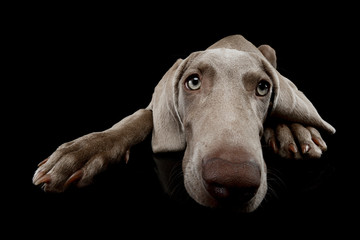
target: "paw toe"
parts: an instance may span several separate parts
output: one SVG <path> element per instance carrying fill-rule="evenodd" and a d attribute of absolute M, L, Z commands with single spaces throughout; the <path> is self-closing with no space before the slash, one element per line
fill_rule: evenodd
<path fill-rule="evenodd" d="M 43 171 L 40 171 L 36 172 L 33 178 L 33 181 L 34 185 L 39 185 L 44 183 L 46 184 L 51 182 L 51 178 L 50 175 Z"/>

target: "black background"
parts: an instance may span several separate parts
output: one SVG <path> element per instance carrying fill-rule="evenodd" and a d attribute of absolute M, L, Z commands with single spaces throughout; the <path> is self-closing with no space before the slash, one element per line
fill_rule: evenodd
<path fill-rule="evenodd" d="M 135 236 L 143 234 L 170 237 L 185 235 L 195 229 L 200 235 L 237 233 L 239 237 L 247 231 L 254 236 L 297 236 L 317 233 L 321 236 L 331 236 L 336 233 L 349 234 L 353 232 L 358 214 L 356 197 L 358 188 L 356 147 L 351 144 L 356 141 L 358 54 L 355 21 L 351 6 L 284 6 L 277 11 L 261 5 L 255 7 L 224 5 L 215 6 L 212 10 L 179 3 L 176 7 L 148 5 L 131 6 L 65 5 L 14 6 L 5 19 L 5 74 L 2 94 L 6 139 L 4 163 L 4 208 L 7 226 L 16 227 L 12 234 L 27 233 L 34 237 L 39 232 L 47 231 L 55 236 L 92 236 L 98 234 L 120 237 L 129 233 Z M 105 130 L 126 116 L 148 105 L 154 88 L 165 72 L 179 58 L 185 58 L 193 51 L 203 50 L 221 38 L 233 34 L 242 34 L 255 45 L 270 44 L 277 52 L 279 71 L 294 82 L 312 102 L 323 118 L 338 130 L 333 136 L 322 133 L 329 148 L 321 160 L 289 161 L 273 158 L 265 160 L 277 170 L 278 180 L 273 184 L 274 192 L 258 211 L 250 214 L 242 214 L 204 208 L 192 203 L 180 203 L 164 194 L 155 172 L 149 139 L 132 149 L 129 165 L 121 164 L 100 175 L 92 186 L 62 194 L 48 194 L 32 184 L 31 179 L 38 163 L 47 157 L 61 144 L 91 132 Z"/>

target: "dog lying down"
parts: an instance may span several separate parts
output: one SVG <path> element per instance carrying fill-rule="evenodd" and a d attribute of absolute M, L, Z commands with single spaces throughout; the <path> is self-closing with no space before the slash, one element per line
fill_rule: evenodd
<path fill-rule="evenodd" d="M 281 157 L 297 159 L 308 158 L 319 158 L 327 147 L 318 130 L 324 130 L 330 133 L 335 133 L 335 129 L 321 118 L 312 104 L 295 85 L 276 70 L 276 53 L 269 45 L 262 45 L 257 48 L 239 34 L 223 38 L 205 50 L 192 53 L 185 59 L 178 59 L 163 77 L 156 87 L 151 101 L 148 107 L 137 111 L 103 132 L 95 132 L 61 145 L 51 156 L 40 163 L 33 177 L 33 184 L 43 186 L 44 191 L 55 192 L 62 192 L 72 185 L 82 187 L 91 183 L 94 176 L 115 162 L 129 160 L 129 153 L 132 146 L 142 141 L 152 132 L 152 149 L 154 153 L 175 152 L 183 152 L 182 166 L 186 191 L 199 204 L 210 207 L 229 207 L 244 212 L 254 211 L 261 203 L 267 191 L 267 170 L 262 151 L 262 141 Z M 269 121 L 276 124 L 266 126 Z"/>

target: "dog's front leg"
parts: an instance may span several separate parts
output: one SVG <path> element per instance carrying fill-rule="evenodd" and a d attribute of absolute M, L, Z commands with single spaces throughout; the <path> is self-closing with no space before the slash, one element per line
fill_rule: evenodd
<path fill-rule="evenodd" d="M 327 146 L 325 142 L 321 136 L 318 130 L 314 128 L 309 126 L 305 127 L 302 125 L 297 123 L 287 124 L 280 123 L 270 127 L 266 127 L 264 131 L 264 140 L 267 145 L 277 154 L 284 158 L 292 159 L 315 158 L 320 158 L 323 152 L 327 150 Z"/>
<path fill-rule="evenodd" d="M 61 192 L 65 190 L 69 185 L 73 184 L 80 187 L 90 184 L 94 176 L 105 169 L 109 164 L 123 159 L 127 162 L 129 155 L 129 151 L 132 146 L 144 140 L 152 130 L 153 126 L 152 111 L 142 109 L 125 118 L 111 128 L 102 132 L 96 132 L 86 135 L 67 143 L 62 144 L 51 156 L 40 163 L 33 177 L 33 183 L 36 185 L 43 184 L 44 191 Z"/>

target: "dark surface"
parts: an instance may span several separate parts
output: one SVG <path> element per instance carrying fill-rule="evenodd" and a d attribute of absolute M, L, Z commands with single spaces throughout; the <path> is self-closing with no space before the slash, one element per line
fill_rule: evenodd
<path fill-rule="evenodd" d="M 188 236 L 189 229 L 197 229 L 200 234 L 220 234 L 249 232 L 254 236 L 286 236 L 289 229 L 292 236 L 315 234 L 322 236 L 337 234 L 352 234 L 357 215 L 358 163 L 357 148 L 351 146 L 351 141 L 358 138 L 355 131 L 358 91 L 355 70 L 358 65 L 355 60 L 358 56 L 355 43 L 352 14 L 346 14 L 351 8 L 332 8 L 317 14 L 320 9 L 298 13 L 293 12 L 273 18 L 266 14 L 257 14 L 258 24 L 228 13 L 219 21 L 214 17 L 205 18 L 203 12 L 169 13 L 155 20 L 155 13 L 144 16 L 137 11 L 131 13 L 132 20 L 123 15 L 126 9 L 120 12 L 82 6 L 75 9 L 71 7 L 51 7 L 46 11 L 33 6 L 30 11 L 25 7 L 17 10 L 9 19 L 8 49 L 10 53 L 6 65 L 10 87 L 3 90 L 3 95 L 10 89 L 10 98 L 4 99 L 6 116 L 14 127 L 10 127 L 9 145 L 5 150 L 11 156 L 2 159 L 13 166 L 3 170 L 7 177 L 3 183 L 6 190 L 3 211 L 7 211 L 5 229 L 16 227 L 12 234 L 35 234 L 46 231 L 56 236 L 92 236 L 97 234 L 120 237 L 129 233 L 133 236 L 144 234 L 171 238 L 180 235 Z M 51 194 L 42 192 L 40 188 L 32 185 L 31 179 L 38 163 L 47 157 L 61 144 L 91 132 L 104 130 L 138 109 L 146 107 L 150 101 L 153 89 L 167 69 L 179 58 L 184 58 L 193 51 L 202 50 L 223 37 L 237 33 L 242 34 L 256 45 L 269 44 L 277 51 L 279 71 L 294 82 L 310 99 L 323 118 L 338 130 L 334 136 L 323 135 L 329 149 L 320 160 L 289 161 L 277 158 L 269 153 L 265 152 L 266 161 L 270 169 L 269 182 L 271 189 L 264 203 L 255 213 L 241 214 L 201 207 L 190 200 L 183 202 L 170 198 L 164 193 L 156 172 L 149 139 L 132 149 L 128 165 L 120 164 L 100 175 L 92 186 L 79 190 L 73 189 L 63 194 Z M 178 189 L 175 195 L 187 200 Z M 343 12 L 341 21 L 334 13 Z M 199 21 L 193 22 L 194 15 Z M 181 188 L 181 176 L 178 181 Z"/>

